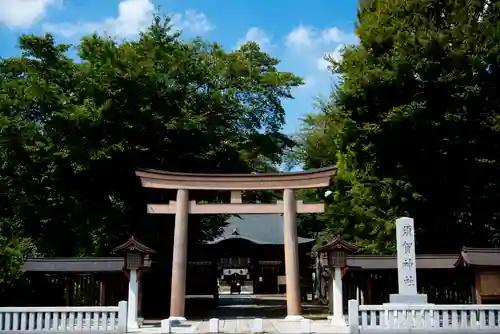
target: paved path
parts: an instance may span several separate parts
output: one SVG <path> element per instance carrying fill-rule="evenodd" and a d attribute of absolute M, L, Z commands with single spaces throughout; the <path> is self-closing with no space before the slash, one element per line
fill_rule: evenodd
<path fill-rule="evenodd" d="M 290 334 L 297 333 L 306 333 L 303 329 L 303 324 L 299 321 L 286 321 L 282 319 L 263 319 L 263 328 L 265 333 L 286 333 Z M 253 326 L 253 319 L 227 319 L 225 320 L 220 320 L 219 327 L 219 333 L 250 333 Z M 210 333 L 210 328 L 208 319 L 203 321 L 188 321 L 184 322 L 180 325 L 171 327 L 171 333 Z M 333 333 L 344 334 L 348 333 L 348 327 L 343 328 L 333 327 L 328 320 L 316 320 L 311 322 L 310 333 Z M 154 334 L 165 333 L 158 327 L 147 326 L 142 328 L 134 333 L 149 334 Z"/>
<path fill-rule="evenodd" d="M 208 318 L 231 319 L 244 319 L 267 318 L 284 318 L 286 315 L 286 301 L 284 297 L 279 295 L 269 296 L 239 295 L 220 295 L 219 300 L 218 307 L 208 313 Z"/>
<path fill-rule="evenodd" d="M 255 318 L 263 318 L 263 328 L 266 333 L 302 333 L 304 325 L 300 322 L 285 321 L 286 311 L 286 301 L 284 296 L 276 295 L 259 296 L 251 295 L 224 295 L 219 297 L 219 306 L 209 312 L 203 320 L 189 320 L 183 323 L 179 326 L 172 327 L 172 332 L 177 333 L 210 333 L 209 318 L 216 318 L 220 319 L 219 326 L 220 333 L 251 333 Z M 335 328 L 330 325 L 329 320 L 315 320 L 311 322 L 311 333 L 346 333 L 346 328 Z M 151 324 L 139 331 L 142 333 L 161 333 L 161 329 L 158 324 Z"/>

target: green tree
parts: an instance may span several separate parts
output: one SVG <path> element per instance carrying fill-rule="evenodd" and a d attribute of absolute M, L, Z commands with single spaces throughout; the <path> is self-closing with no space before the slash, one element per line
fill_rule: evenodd
<path fill-rule="evenodd" d="M 218 172 L 223 173 L 264 171 L 280 164 L 283 151 L 294 143 L 280 132 L 284 122 L 283 100 L 291 97 L 291 88 L 303 82 L 291 73 L 277 71 L 278 60 L 261 51 L 256 43 L 249 43 L 232 52 L 226 52 L 217 44 L 196 40 L 184 43 L 179 33 L 169 29 L 169 19 L 156 16 L 148 30 L 136 41 L 122 43 L 94 35 L 83 38 L 77 48 L 80 60 L 76 62 L 67 56 L 68 45 L 57 44 L 51 36 L 21 36 L 20 43 L 22 57 L 3 59 L 0 63 L 0 150 L 3 158 L 0 173 L 1 200 L 8 204 L 1 217 L 7 226 L 15 221 L 18 226 L 10 226 L 12 240 L 25 240 L 33 243 L 32 252 L 48 255 L 69 256 L 106 254 L 130 233 L 137 235 L 153 248 L 166 252 L 164 245 L 171 244 L 173 217 L 148 217 L 145 213 L 145 203 L 163 201 L 176 195 L 143 190 L 133 172 L 138 167 L 187 172 Z M 191 243 L 211 238 L 219 232 L 225 217 L 206 216 L 190 219 Z M 191 192 L 192 199 L 216 201 L 221 199 L 217 193 Z"/>
<path fill-rule="evenodd" d="M 418 252 L 457 252 L 462 245 L 473 246 L 498 245 L 498 224 L 500 196 L 498 146 L 500 142 L 497 84 L 499 80 L 499 28 L 500 8 L 498 3 L 479 0 L 459 1 L 376 0 L 361 6 L 357 29 L 360 45 L 346 48 L 342 62 L 333 64 L 341 79 L 331 101 L 343 114 L 340 151 L 347 159 L 349 173 L 368 176 L 368 182 L 362 178 L 363 187 L 368 187 L 370 195 L 363 203 L 379 203 L 383 198 L 389 209 L 389 214 L 397 216 L 408 215 L 416 219 Z M 359 206 L 352 206 L 349 210 L 356 217 Z M 382 232 L 372 238 L 382 238 Z"/>
<path fill-rule="evenodd" d="M 330 196 L 325 198 L 325 189 L 306 191 L 300 194 L 304 199 L 312 201 L 326 201 L 327 205 L 325 213 L 310 215 L 301 215 L 299 221 L 299 229 L 302 234 L 317 238 L 317 244 L 323 244 L 338 236 L 363 248 L 365 253 L 391 253 L 395 250 L 394 235 L 394 225 L 395 213 L 391 205 L 390 187 L 387 180 L 383 182 L 370 175 L 367 171 L 353 168 L 352 159 L 354 152 L 342 149 L 342 143 L 344 123 L 346 116 L 333 102 L 326 102 L 318 104 L 318 112 L 307 116 L 304 120 L 304 126 L 302 132 L 297 138 L 297 147 L 292 155 L 293 161 L 300 164 L 306 169 L 322 168 L 328 166 L 337 165 L 337 170 L 328 190 L 332 192 Z"/>

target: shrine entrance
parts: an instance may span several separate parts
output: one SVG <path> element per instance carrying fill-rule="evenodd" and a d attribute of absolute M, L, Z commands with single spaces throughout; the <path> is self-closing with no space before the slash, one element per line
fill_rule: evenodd
<path fill-rule="evenodd" d="M 171 201 L 167 204 L 147 204 L 147 212 L 151 214 L 175 214 L 174 238 L 172 268 L 170 315 L 170 320 L 185 320 L 186 279 L 188 242 L 188 214 L 283 214 L 283 227 L 286 293 L 287 320 L 302 319 L 301 304 L 301 294 L 299 264 L 299 239 L 297 233 L 296 214 L 301 213 L 322 213 L 325 208 L 324 203 L 304 203 L 295 199 L 295 190 L 328 187 L 335 170 L 333 167 L 301 172 L 257 174 L 198 174 L 178 173 L 144 169 L 136 170 L 136 175 L 140 177 L 142 186 L 146 188 L 169 189 L 177 191 L 176 201 Z M 230 203 L 214 204 L 202 204 L 189 200 L 189 190 L 224 191 L 231 191 Z M 271 204 L 243 203 L 242 193 L 263 190 L 283 190 L 283 200 Z M 228 272 L 222 280 L 226 280 L 226 276 L 238 279 L 247 279 L 250 273 Z"/>
<path fill-rule="evenodd" d="M 218 279 L 218 293 L 221 295 L 237 293 L 238 294 L 253 294 L 254 290 L 252 265 L 250 257 L 220 257 L 218 265 L 219 271 L 222 275 Z"/>

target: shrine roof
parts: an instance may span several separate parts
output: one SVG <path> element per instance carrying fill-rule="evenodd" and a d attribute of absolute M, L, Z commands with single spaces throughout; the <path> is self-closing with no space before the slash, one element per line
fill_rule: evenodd
<path fill-rule="evenodd" d="M 247 240 L 256 244 L 279 245 L 284 245 L 283 220 L 283 216 L 279 214 L 249 214 L 247 215 L 233 216 L 228 221 L 228 225 L 223 228 L 223 232 L 221 236 L 212 241 L 208 242 L 208 244 L 216 244 L 225 240 L 238 239 L 242 239 Z M 299 243 L 307 243 L 315 241 L 314 239 L 298 237 Z"/>
<path fill-rule="evenodd" d="M 327 252 L 331 250 L 343 250 L 348 252 L 349 253 L 356 253 L 359 249 L 359 248 L 345 241 L 340 237 L 336 237 L 331 241 L 330 242 L 316 248 L 315 251 L 318 252 Z"/>
<path fill-rule="evenodd" d="M 117 247 L 112 250 L 112 253 L 118 253 L 130 251 L 136 251 L 147 254 L 151 254 L 156 253 L 156 251 L 146 246 L 140 242 L 132 236 L 125 242 L 125 243 Z"/>
<path fill-rule="evenodd" d="M 49 258 L 28 258 L 23 265 L 22 270 L 30 272 L 52 272 L 56 273 L 67 272 L 78 272 L 82 273 L 103 272 L 117 272 L 121 271 L 124 265 L 124 257 L 51 257 Z"/>
<path fill-rule="evenodd" d="M 493 267 L 500 266 L 500 248 L 481 248 L 463 247 L 463 248 L 454 266 L 474 266 Z"/>
<path fill-rule="evenodd" d="M 50 272 L 54 273 L 71 272 L 89 273 L 96 272 L 117 272 L 121 271 L 124 265 L 124 257 L 48 257 L 46 258 L 27 258 L 21 270 L 31 272 Z M 500 266 L 500 249 L 494 248 L 464 248 L 461 254 L 416 254 L 416 265 L 417 269 L 453 269 L 460 265 L 479 266 Z M 348 255 L 347 260 L 348 267 L 369 270 L 397 270 L 397 260 L 395 255 L 369 255 L 357 254 L 355 255 Z M 231 229 L 230 232 L 226 237 L 215 240 L 211 243 L 215 243 L 225 240 L 238 238 L 242 239 L 246 239 L 259 244 L 273 244 L 269 242 L 274 239 L 275 245 L 278 238 L 270 239 L 270 236 L 261 240 L 253 239 L 241 234 L 237 235 L 233 235 Z M 313 239 L 299 238 L 299 242 L 315 241 Z M 267 223 L 271 223 L 268 219 Z"/>

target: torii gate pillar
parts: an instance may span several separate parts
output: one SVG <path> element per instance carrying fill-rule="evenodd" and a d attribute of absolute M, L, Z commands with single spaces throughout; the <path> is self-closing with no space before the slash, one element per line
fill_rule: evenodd
<path fill-rule="evenodd" d="M 284 200 L 284 213 L 283 217 L 284 221 L 284 240 L 285 262 L 286 286 L 287 315 L 286 320 L 301 320 L 302 318 L 301 313 L 300 269 L 299 264 L 298 241 L 296 214 L 296 203 L 294 190 L 290 189 L 285 189 L 283 198 Z"/>
<path fill-rule="evenodd" d="M 172 268 L 171 293 L 170 320 L 178 321 L 185 320 L 184 316 L 185 312 L 186 279 L 187 263 L 188 226 L 188 217 L 189 195 L 188 190 L 180 189 L 177 191 L 176 204 L 177 202 L 175 218 L 174 237 Z"/>

